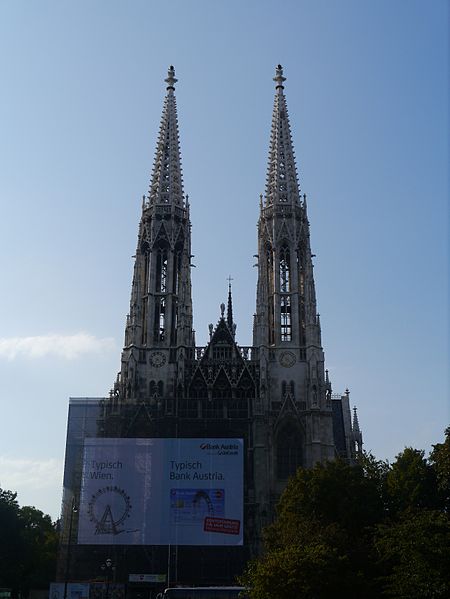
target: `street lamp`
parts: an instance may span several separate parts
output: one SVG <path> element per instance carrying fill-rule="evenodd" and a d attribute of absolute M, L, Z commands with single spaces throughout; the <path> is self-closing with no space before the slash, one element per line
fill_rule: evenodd
<path fill-rule="evenodd" d="M 67 593 L 69 573 L 70 564 L 71 556 L 72 534 L 73 520 L 74 514 L 76 514 L 78 510 L 75 502 L 75 498 L 73 496 L 71 503 L 69 523 L 68 539 L 67 544 L 66 562 L 64 584 L 64 599 L 67 599 Z"/>
<path fill-rule="evenodd" d="M 105 599 L 109 599 L 109 590 L 110 586 L 111 574 L 114 574 L 116 567 L 113 563 L 112 559 L 108 557 L 105 561 L 105 563 L 100 566 L 102 571 L 106 573 L 106 580 L 107 584 L 106 589 L 106 595 Z"/>

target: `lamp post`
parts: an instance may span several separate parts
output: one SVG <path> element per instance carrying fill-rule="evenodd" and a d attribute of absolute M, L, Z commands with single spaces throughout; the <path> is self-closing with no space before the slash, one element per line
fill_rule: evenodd
<path fill-rule="evenodd" d="M 78 509 L 75 502 L 74 496 L 71 501 L 68 537 L 67 544 L 66 565 L 65 569 L 64 586 L 64 599 L 67 599 L 67 593 L 69 573 L 70 564 L 71 556 L 72 534 L 73 520 L 74 514 L 77 514 Z"/>
<path fill-rule="evenodd" d="M 111 574 L 114 574 L 116 567 L 113 563 L 112 558 L 108 558 L 104 561 L 106 562 L 100 566 L 102 571 L 106 573 L 106 595 L 105 599 L 109 599 L 109 592 L 110 586 Z"/>

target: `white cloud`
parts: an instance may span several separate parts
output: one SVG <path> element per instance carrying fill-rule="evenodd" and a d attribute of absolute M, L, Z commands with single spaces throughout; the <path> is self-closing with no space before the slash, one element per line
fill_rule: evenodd
<path fill-rule="evenodd" d="M 37 358 L 41 358 L 49 356 L 57 356 L 70 360 L 75 359 L 84 354 L 108 351 L 115 348 L 115 341 L 111 338 L 105 338 L 99 339 L 85 332 L 81 332 L 71 335 L 49 334 L 41 336 L 0 338 L 0 359 L 4 358 L 8 360 L 13 360 L 18 357 Z"/>
<path fill-rule="evenodd" d="M 54 521 L 59 517 L 60 511 L 62 492 L 63 464 L 62 460 L 50 459 L 41 460 L 24 458 L 14 458 L 6 456 L 0 456 L 0 488 L 17 492 L 17 500 L 20 506 L 31 505 L 51 516 Z"/>
<path fill-rule="evenodd" d="M 40 460 L 24 458 L 15 458 L 4 456 L 0 456 L 0 487 L 4 489 L 17 490 L 20 488 L 26 488 L 29 490 L 40 490 L 48 488 L 58 482 L 61 486 L 62 468 L 62 462 L 53 458 L 45 460 Z"/>

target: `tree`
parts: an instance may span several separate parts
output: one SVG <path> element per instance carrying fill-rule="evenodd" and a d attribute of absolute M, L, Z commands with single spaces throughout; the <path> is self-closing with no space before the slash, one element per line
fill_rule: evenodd
<path fill-rule="evenodd" d="M 312 542 L 307 544 L 295 544 L 269 551 L 261 560 L 252 562 L 242 580 L 250 590 L 251 599 L 293 599 L 306 598 L 325 599 L 343 596 L 351 597 L 356 595 L 352 595 L 353 579 L 348 558 L 340 555 L 336 549 L 325 544 Z"/>
<path fill-rule="evenodd" d="M 17 501 L 17 493 L 7 490 L 0 490 L 0 585 L 9 588 L 16 588 L 19 583 L 22 573 L 22 558 L 25 548 L 24 541 L 21 534 L 21 525 L 19 517 L 20 511 L 19 505 Z"/>
<path fill-rule="evenodd" d="M 265 554 L 262 559 L 251 564 L 242 581 L 251 589 L 250 594 L 251 599 L 281 598 L 321 598 L 341 596 L 370 598 L 378 596 L 373 570 L 372 549 L 372 530 L 383 514 L 383 507 L 376 481 L 366 477 L 362 466 L 350 466 L 340 460 L 318 464 L 311 470 L 301 469 L 290 479 L 277 508 L 277 520 L 265 531 Z"/>
<path fill-rule="evenodd" d="M 50 516 L 46 515 L 41 511 L 33 507 L 25 506 L 20 509 L 20 518 L 22 525 L 22 536 L 25 542 L 26 554 L 23 561 L 24 565 L 24 579 L 27 583 L 28 588 L 45 588 L 54 577 L 56 566 L 56 556 L 58 544 L 58 534 L 54 525 L 51 520 Z"/>
<path fill-rule="evenodd" d="M 52 523 L 51 518 L 35 508 L 30 506 L 20 507 L 17 501 L 17 493 L 0 489 L 0 586 L 10 588 L 16 596 L 20 595 L 26 596 L 31 588 L 46 588 L 54 577 L 58 537 L 55 527 Z"/>
<path fill-rule="evenodd" d="M 441 502 L 441 506 L 450 514 L 450 426 L 445 431 L 445 438 L 444 443 L 433 445 L 433 449 L 430 455 L 430 461 L 436 475 L 439 498 Z"/>
<path fill-rule="evenodd" d="M 434 509 L 438 507 L 437 481 L 435 471 L 424 456 L 424 451 L 407 447 L 397 457 L 386 476 L 386 491 L 389 513 L 394 517 L 407 509 L 422 508 Z"/>
<path fill-rule="evenodd" d="M 398 599 L 442 599 L 450 597 L 450 521 L 447 515 L 439 511 L 426 509 L 418 510 L 411 509 L 404 512 L 396 523 L 383 524 L 378 527 L 375 542 L 380 561 L 385 567 L 386 574 L 382 577 L 385 595 Z"/>
<path fill-rule="evenodd" d="M 409 447 L 399 454 L 392 465 L 366 453 L 358 457 L 358 464 L 351 466 L 339 460 L 317 465 L 311 470 L 301 469 L 290 479 L 277 507 L 277 519 L 265 531 L 265 555 L 249 565 L 241 581 L 250 588 L 250 599 L 325 599 L 329 597 L 366 598 L 393 597 L 397 599 L 443 599 L 450 596 L 450 427 L 443 443 L 435 445 L 428 460 L 423 451 Z"/>

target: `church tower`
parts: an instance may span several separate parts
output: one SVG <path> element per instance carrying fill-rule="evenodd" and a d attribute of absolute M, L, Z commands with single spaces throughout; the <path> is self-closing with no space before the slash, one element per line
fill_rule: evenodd
<path fill-rule="evenodd" d="M 300 194 L 284 87 L 283 68 L 278 65 L 274 79 L 276 87 L 273 109 L 265 196 L 260 198 L 260 214 L 258 224 L 258 280 L 253 344 L 259 351 L 261 365 L 260 398 L 255 414 L 255 479 L 258 487 L 256 500 L 264 512 L 270 512 L 270 497 L 277 497 L 288 479 L 299 466 L 312 467 L 316 462 L 334 458 L 334 448 L 330 382 L 324 368 L 324 355 L 321 343 L 321 325 L 317 311 L 306 196 Z"/>
<path fill-rule="evenodd" d="M 170 411 L 178 378 L 183 376 L 181 363 L 187 347 L 194 346 L 190 270 L 191 248 L 191 229 L 188 198 L 184 196 L 183 188 L 175 89 L 175 71 L 171 65 L 166 79 L 167 87 L 156 150 L 153 170 L 148 196 L 143 198 L 131 293 L 130 310 L 126 323 L 124 348 L 122 354 L 121 369 L 114 391 L 118 399 L 126 403 L 161 402 L 163 397 L 167 399 L 166 411 Z"/>

